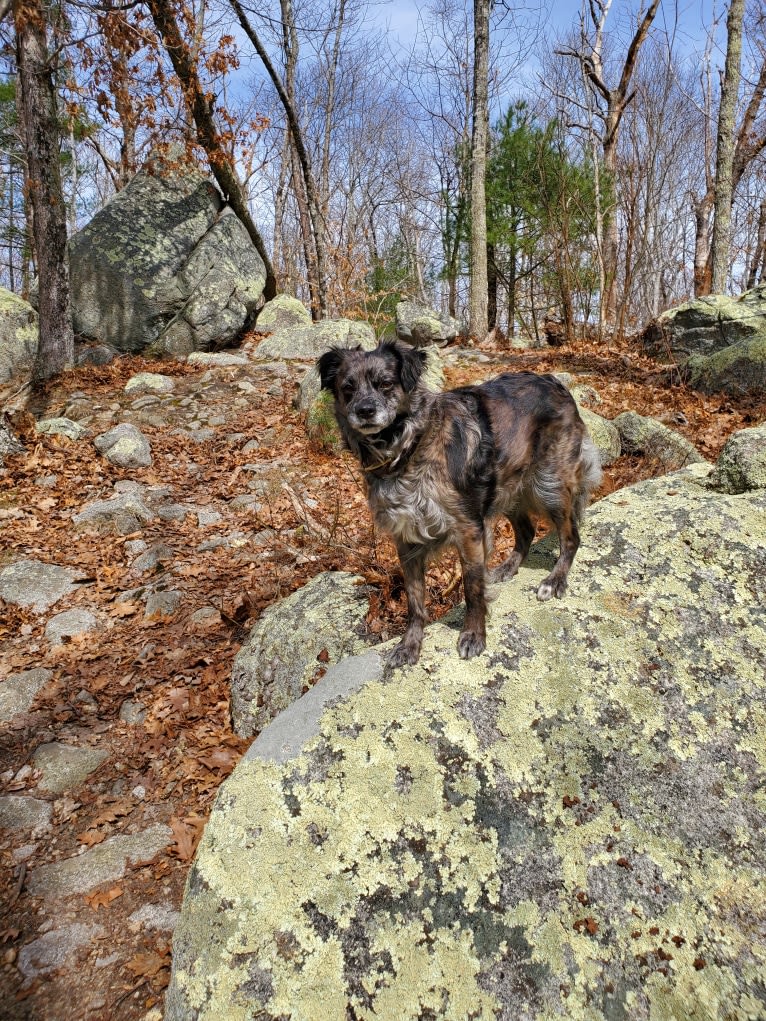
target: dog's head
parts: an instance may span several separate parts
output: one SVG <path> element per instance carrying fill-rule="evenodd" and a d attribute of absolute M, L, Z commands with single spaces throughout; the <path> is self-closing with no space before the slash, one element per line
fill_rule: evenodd
<path fill-rule="evenodd" d="M 392 425 L 396 417 L 409 412 L 413 393 L 417 388 L 425 367 L 426 356 L 424 352 L 391 342 L 383 342 L 373 351 L 365 352 L 360 348 L 350 349 L 332 348 L 320 357 L 318 364 L 322 387 L 335 395 L 337 410 L 353 431 L 371 437 Z"/>

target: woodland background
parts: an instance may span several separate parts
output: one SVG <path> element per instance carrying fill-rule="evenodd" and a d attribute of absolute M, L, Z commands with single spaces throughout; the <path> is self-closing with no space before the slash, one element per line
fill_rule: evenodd
<path fill-rule="evenodd" d="M 343 312 L 381 323 L 404 292 L 428 300 L 459 318 L 479 340 L 492 327 L 536 336 L 553 322 L 570 338 L 585 328 L 599 336 L 631 334 L 660 311 L 694 294 L 750 288 L 762 279 L 766 257 L 766 115 L 766 18 L 763 3 L 735 0 L 723 9 L 621 0 L 586 0 L 564 28 L 559 10 L 555 31 L 540 7 L 476 0 L 430 0 L 419 5 L 410 39 L 386 32 L 387 5 L 357 0 L 289 0 L 249 6 L 237 0 L 105 0 L 0 0 L 0 283 L 25 296 L 36 273 L 40 278 L 42 349 L 36 376 L 51 375 L 66 363 L 64 241 L 129 180 L 154 146 L 180 142 L 210 169 L 256 243 L 269 269 L 266 295 L 285 290 L 307 301 L 316 318 Z"/>

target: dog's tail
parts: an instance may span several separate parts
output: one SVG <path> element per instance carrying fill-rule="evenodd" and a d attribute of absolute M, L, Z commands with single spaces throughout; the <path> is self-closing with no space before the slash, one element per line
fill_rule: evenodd
<path fill-rule="evenodd" d="M 591 493 L 600 486 L 602 479 L 602 472 L 599 451 L 587 433 L 583 435 L 580 452 L 579 467 L 579 486 L 575 502 L 575 514 L 578 522 L 581 520 L 590 501 Z"/>

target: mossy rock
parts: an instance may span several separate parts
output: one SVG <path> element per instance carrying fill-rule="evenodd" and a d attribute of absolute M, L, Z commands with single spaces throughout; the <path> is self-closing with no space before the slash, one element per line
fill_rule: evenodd
<path fill-rule="evenodd" d="M 428 628 L 419 665 L 387 674 L 380 650 L 340 662 L 262 733 L 221 788 L 188 878 L 165 1005 L 165 1021 L 273 1019 L 413 1021 L 417 1018 L 586 1021 L 760 1018 L 766 1005 L 766 797 L 766 490 L 728 496 L 708 489 L 709 466 L 696 465 L 612 494 L 590 509 L 565 598 L 540 604 L 534 592 L 553 562 L 549 544 L 536 549 L 514 580 L 500 586 L 489 618 L 486 654 L 464 663 L 455 652 L 461 613 Z"/>
<path fill-rule="evenodd" d="M 705 460 L 687 439 L 654 419 L 629 411 L 621 414 L 612 420 L 619 433 L 623 453 L 641 455 L 659 461 L 666 470 L 673 470 Z"/>
<path fill-rule="evenodd" d="M 745 394 L 761 394 L 766 392 L 766 326 L 760 332 L 709 355 L 694 355 L 683 364 L 683 370 L 688 382 L 693 388 L 709 394 L 722 391 L 738 396 Z"/>

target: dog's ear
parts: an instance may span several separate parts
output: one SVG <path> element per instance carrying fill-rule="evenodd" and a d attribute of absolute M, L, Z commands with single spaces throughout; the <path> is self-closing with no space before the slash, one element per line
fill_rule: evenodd
<path fill-rule="evenodd" d="M 322 389 L 334 390 L 335 381 L 339 369 L 347 352 L 343 349 L 333 347 L 320 356 L 317 364 L 320 375 L 321 385 Z"/>
<path fill-rule="evenodd" d="M 402 387 L 408 394 L 414 390 L 425 369 L 427 358 L 425 351 L 398 344 L 392 346 L 399 362 L 399 373 Z"/>

